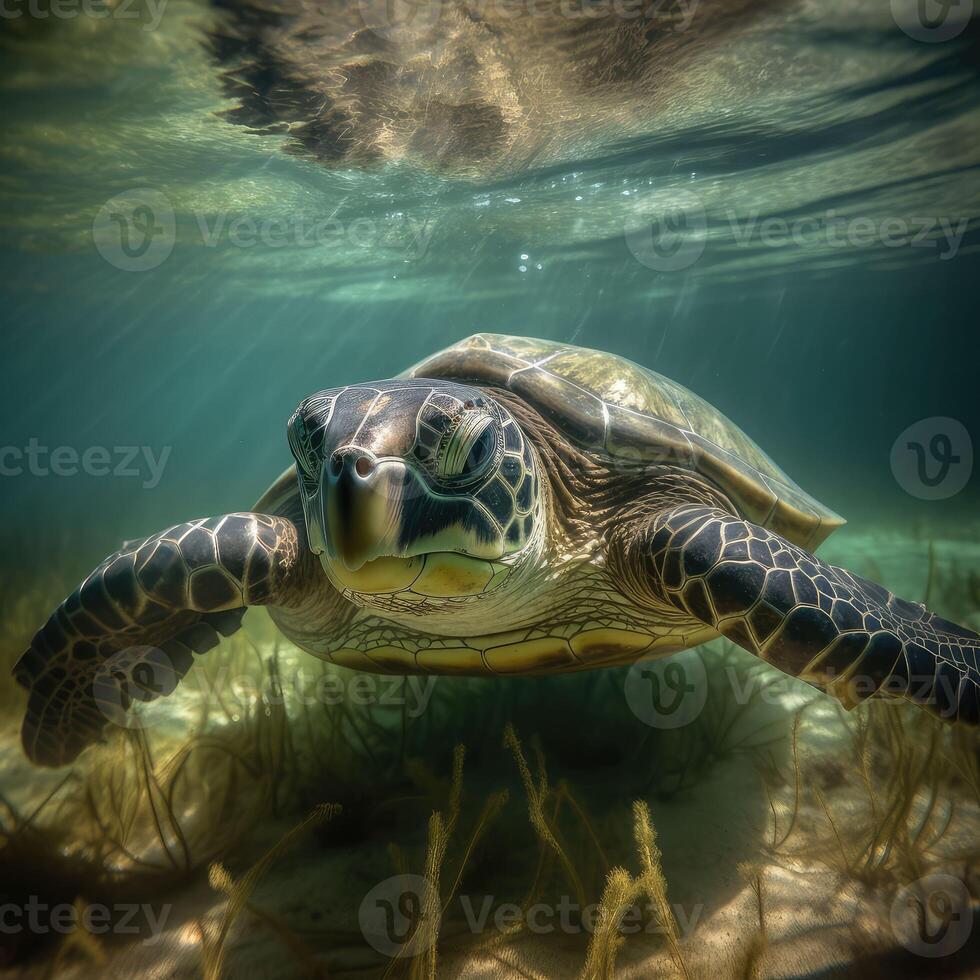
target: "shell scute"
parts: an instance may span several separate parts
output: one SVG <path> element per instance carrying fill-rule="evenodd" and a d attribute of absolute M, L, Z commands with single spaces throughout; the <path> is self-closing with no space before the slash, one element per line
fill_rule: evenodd
<path fill-rule="evenodd" d="M 537 407 L 545 418 L 579 444 L 591 444 L 598 428 L 601 432 L 604 426 L 603 402 L 594 394 L 586 391 L 567 379 L 555 374 L 531 369 L 515 373 L 507 384 L 508 389 Z"/>
<path fill-rule="evenodd" d="M 655 416 L 643 414 L 635 410 L 628 410 L 613 404 L 607 404 L 607 423 L 603 447 L 609 455 L 624 461 L 634 460 L 640 464 L 670 463 L 690 468 L 694 468 L 695 454 L 690 438 L 685 431 Z"/>

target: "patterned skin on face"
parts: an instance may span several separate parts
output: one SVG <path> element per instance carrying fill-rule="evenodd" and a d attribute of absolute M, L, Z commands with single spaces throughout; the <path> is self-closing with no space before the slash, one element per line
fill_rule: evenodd
<path fill-rule="evenodd" d="M 392 583 L 389 595 L 406 589 L 422 570 L 406 563 L 411 559 L 426 559 L 430 573 L 437 567 L 433 554 L 452 555 L 434 588 L 437 595 L 459 582 L 457 594 L 468 595 L 500 581 L 500 560 L 521 554 L 532 539 L 540 514 L 540 481 L 532 446 L 508 410 L 480 389 L 465 385 L 412 380 L 379 382 L 319 392 L 304 400 L 288 423 L 289 444 L 294 455 L 311 547 L 320 556 L 326 572 L 343 590 L 376 594 Z M 396 568 L 392 560 L 404 560 L 407 565 Z M 480 564 L 463 568 L 467 558 Z M 477 591 L 475 580 L 487 578 Z"/>

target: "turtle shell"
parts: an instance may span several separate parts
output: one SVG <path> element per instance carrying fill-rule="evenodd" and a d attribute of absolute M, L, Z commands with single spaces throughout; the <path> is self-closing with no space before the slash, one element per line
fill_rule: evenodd
<path fill-rule="evenodd" d="M 581 448 L 626 462 L 671 464 L 695 471 L 721 488 L 745 518 L 812 550 L 845 520 L 804 492 L 738 427 L 715 408 L 676 382 L 619 356 L 552 341 L 478 333 L 430 357 L 406 372 L 407 377 L 445 379 L 504 388 L 520 397 Z"/>

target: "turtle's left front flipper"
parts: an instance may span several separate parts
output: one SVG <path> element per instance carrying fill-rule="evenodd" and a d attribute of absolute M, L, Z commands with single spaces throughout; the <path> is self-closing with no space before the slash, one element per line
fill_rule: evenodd
<path fill-rule="evenodd" d="M 204 653 L 238 628 L 247 605 L 281 603 L 303 554 L 295 524 L 282 517 L 253 513 L 237 513 L 180 524 L 143 540 L 129 542 L 102 562 L 54 612 L 13 669 L 15 678 L 30 694 L 22 729 L 22 742 L 27 756 L 37 763 L 50 766 L 68 764 L 89 744 L 98 740 L 108 720 L 120 720 L 132 700 L 147 701 L 169 694 L 191 666 L 193 653 Z"/>
<path fill-rule="evenodd" d="M 618 562 L 630 592 L 643 601 L 673 607 L 710 626 L 773 665 L 835 695 L 848 709 L 876 693 L 914 700 L 943 719 L 980 724 L 980 636 L 930 613 L 923 605 L 899 599 L 879 585 L 824 562 L 774 532 L 721 511 L 698 505 L 681 505 L 653 516 L 643 527 L 622 528 L 614 541 L 613 560 Z"/>

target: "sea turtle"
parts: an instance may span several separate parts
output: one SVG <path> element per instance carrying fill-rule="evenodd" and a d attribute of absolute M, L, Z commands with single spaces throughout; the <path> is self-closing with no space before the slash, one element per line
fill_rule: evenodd
<path fill-rule="evenodd" d="M 702 643 L 721 633 L 773 665 L 830 692 L 849 707 L 876 693 L 908 698 L 951 720 L 980 721 L 980 637 L 811 554 L 843 520 L 802 491 L 733 423 L 687 389 L 621 357 L 544 340 L 477 334 L 427 359 L 397 378 L 321 391 L 305 399 L 287 423 L 294 462 L 249 512 L 192 520 L 126 545 L 99 565 L 53 614 L 14 669 L 17 680 L 31 693 L 22 732 L 26 754 L 40 765 L 66 764 L 99 737 L 107 721 L 106 705 L 168 694 L 194 659 L 238 628 L 246 606 L 266 605 L 282 632 L 300 648 L 337 664 L 371 672 L 473 675 L 530 675 L 622 664 Z"/>

